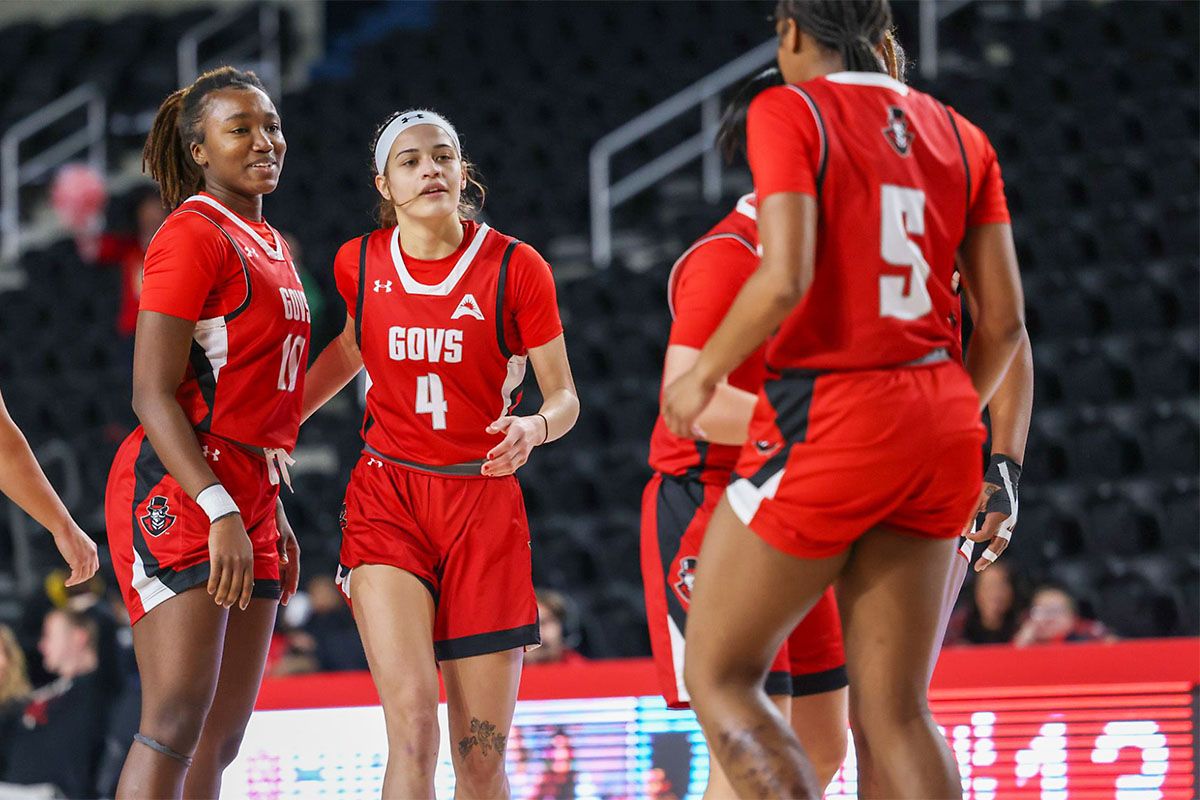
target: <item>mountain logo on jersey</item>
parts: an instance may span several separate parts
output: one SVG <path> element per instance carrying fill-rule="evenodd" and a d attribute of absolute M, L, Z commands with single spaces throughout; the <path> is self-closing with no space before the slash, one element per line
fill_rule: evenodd
<path fill-rule="evenodd" d="M 685 557 L 680 559 L 678 574 L 679 579 L 673 586 L 676 592 L 685 605 L 690 604 L 692 589 L 693 589 L 695 572 L 698 562 L 697 557 Z"/>
<path fill-rule="evenodd" d="M 905 113 L 901 108 L 894 106 L 888 106 L 888 122 L 882 130 L 885 137 L 899 155 L 904 156 L 909 155 L 911 144 L 917 135 L 910 128 Z"/>
<path fill-rule="evenodd" d="M 463 316 L 471 316 L 477 320 L 484 321 L 485 317 L 472 293 L 466 293 L 451 316 L 452 321 Z"/>
<path fill-rule="evenodd" d="M 140 517 L 140 522 L 147 533 L 153 537 L 158 537 L 168 532 L 175 522 L 177 518 L 169 513 L 170 510 L 166 496 L 153 496 L 148 503 L 146 515 Z"/>

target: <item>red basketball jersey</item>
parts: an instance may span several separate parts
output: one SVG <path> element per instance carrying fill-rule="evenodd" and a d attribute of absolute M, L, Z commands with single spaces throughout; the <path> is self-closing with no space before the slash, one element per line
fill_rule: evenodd
<path fill-rule="evenodd" d="M 360 351 L 369 380 L 362 436 L 368 447 L 387 457 L 424 465 L 439 466 L 477 462 L 504 436 L 486 433 L 486 426 L 515 407 L 526 368 L 528 348 L 544 345 L 562 332 L 549 267 L 533 249 L 480 223 L 466 221 L 462 245 L 446 259 L 422 261 L 403 254 L 397 228 L 379 230 L 344 244 L 334 264 L 338 287 L 355 322 Z"/>
<path fill-rule="evenodd" d="M 148 246 L 140 308 L 196 321 L 189 361 L 176 397 L 194 427 L 247 445 L 292 450 L 297 438 L 310 329 L 310 314 L 300 280 L 282 237 L 267 222 L 244 219 L 207 193 L 190 197 L 169 216 Z"/>
<path fill-rule="evenodd" d="M 938 350 L 957 352 L 959 300 L 951 287 L 956 255 L 967 226 L 1009 221 L 996 155 L 980 130 L 935 99 L 880 73 L 842 72 L 794 85 L 769 88 L 753 100 L 748 119 L 748 153 L 759 200 L 778 192 L 802 192 L 817 197 L 819 208 L 814 279 L 806 295 L 768 344 L 767 360 L 771 369 L 853 370 L 891 367 L 919 360 Z"/>
<path fill-rule="evenodd" d="M 742 197 L 732 211 L 686 250 L 675 263 L 668 278 L 668 303 L 673 321 L 668 343 L 701 349 L 719 325 L 744 283 L 756 269 L 759 262 L 755 196 L 751 194 Z M 651 436 L 649 462 L 651 467 L 661 473 L 681 476 L 692 475 L 707 483 L 727 483 L 741 447 L 681 438 L 671 433 L 659 416 Z M 765 345 L 757 350 L 730 374 L 728 380 L 732 386 L 756 394 L 761 389 L 765 376 Z"/>

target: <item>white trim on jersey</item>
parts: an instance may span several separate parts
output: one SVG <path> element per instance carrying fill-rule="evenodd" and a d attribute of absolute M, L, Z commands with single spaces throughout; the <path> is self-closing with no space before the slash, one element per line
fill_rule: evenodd
<path fill-rule="evenodd" d="M 133 549 L 132 580 L 131 586 L 137 594 L 142 605 L 144 614 L 148 612 L 176 594 L 173 590 L 156 577 L 150 577 L 146 572 L 144 563 L 135 545 Z"/>
<path fill-rule="evenodd" d="M 212 369 L 214 383 L 219 379 L 219 372 L 228 362 L 229 351 L 227 326 L 224 317 L 198 320 L 194 329 L 193 338 L 201 346 Z"/>
<path fill-rule="evenodd" d="M 865 86 L 890 89 L 902 96 L 907 96 L 910 90 L 908 86 L 884 73 L 844 71 L 829 74 L 824 77 L 828 80 L 837 84 Z"/>
<path fill-rule="evenodd" d="M 685 685 L 684 672 L 686 641 L 683 633 L 668 612 L 667 619 L 667 625 L 670 641 L 673 670 L 677 694 L 679 701 L 690 703 L 690 696 Z"/>
<path fill-rule="evenodd" d="M 725 232 L 703 237 L 695 242 L 676 260 L 668 276 L 667 297 L 668 308 L 672 319 L 677 318 L 674 303 L 674 292 L 676 273 L 688 256 L 701 246 L 710 242 L 725 239 L 732 239 L 742 244 L 753 254 L 758 256 L 759 254 L 751 243 L 741 235 L 729 232 Z"/>
<path fill-rule="evenodd" d="M 756 203 L 756 198 L 753 192 L 740 197 L 735 207 L 735 211 L 747 217 L 752 220 L 757 220 Z"/>
<path fill-rule="evenodd" d="M 422 284 L 413 278 L 405 265 L 399 243 L 399 226 L 395 228 L 391 240 L 390 247 L 392 260 L 401 283 L 406 293 L 414 295 L 433 296 L 446 296 L 452 291 L 469 267 L 482 246 L 490 227 L 485 223 L 480 223 L 475 235 L 466 250 L 459 259 L 452 270 L 439 284 L 433 285 Z"/>
<path fill-rule="evenodd" d="M 813 101 L 806 92 L 796 86 L 789 84 L 785 87 L 792 91 L 802 99 L 808 107 L 813 116 L 819 139 L 819 150 L 818 165 L 827 164 L 827 145 L 824 125 L 820 114 Z M 858 74 L 856 73 L 835 73 L 839 74 Z M 820 175 L 818 175 L 818 185 Z"/>
<path fill-rule="evenodd" d="M 214 199 L 201 195 L 193 195 L 183 202 L 199 201 L 216 209 L 246 233 L 262 248 L 265 255 L 273 261 L 285 261 L 284 245 L 282 236 L 276 230 L 263 220 L 274 236 L 276 243 L 275 247 L 270 246 L 259 234 L 236 214 Z"/>
<path fill-rule="evenodd" d="M 763 500 L 774 498 L 785 472 L 785 467 L 772 475 L 761 487 L 757 487 L 748 479 L 739 479 L 731 483 L 726 490 L 726 496 L 732 509 L 745 526 L 749 526 Z"/>
<path fill-rule="evenodd" d="M 502 403 L 501 408 L 501 414 L 509 414 L 512 401 L 512 394 L 515 389 L 522 384 L 525 376 L 528 357 L 524 356 L 513 355 L 507 362 L 507 374 L 501 388 Z"/>

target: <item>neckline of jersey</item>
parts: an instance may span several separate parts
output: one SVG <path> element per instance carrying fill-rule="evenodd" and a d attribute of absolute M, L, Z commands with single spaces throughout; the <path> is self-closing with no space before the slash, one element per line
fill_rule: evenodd
<path fill-rule="evenodd" d="M 432 285 L 419 282 L 409 273 L 399 242 L 399 226 L 393 230 L 390 243 L 390 252 L 395 269 L 403 287 L 408 294 L 430 296 L 446 296 L 451 292 L 473 262 L 483 243 L 490 228 L 487 224 L 480 222 L 469 244 L 459 257 L 451 271 L 437 284 Z"/>
<path fill-rule="evenodd" d="M 252 228 L 249 221 L 245 220 L 215 198 L 205 194 L 198 194 L 190 197 L 185 202 L 198 201 L 206 204 L 216 209 L 245 232 L 261 247 L 268 258 L 274 261 L 285 261 L 282 237 L 264 218 L 261 222 L 271 233 L 277 243 L 274 247 L 268 244 L 264 238 Z"/>
<path fill-rule="evenodd" d="M 907 96 L 910 90 L 908 86 L 884 73 L 852 71 L 843 71 L 824 75 L 825 79 L 832 82 L 847 85 L 869 86 L 890 89 L 903 96 Z"/>

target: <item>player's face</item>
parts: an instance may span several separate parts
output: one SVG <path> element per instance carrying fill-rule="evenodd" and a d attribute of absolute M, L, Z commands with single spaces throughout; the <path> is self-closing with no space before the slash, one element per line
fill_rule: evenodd
<path fill-rule="evenodd" d="M 391 146 L 384 175 L 376 177 L 376 186 L 382 196 L 394 204 L 398 217 L 432 221 L 457 213 L 460 197 L 465 184 L 461 160 L 448 134 L 435 125 L 417 125 L 402 132 Z"/>
<path fill-rule="evenodd" d="M 192 154 L 204 172 L 206 186 L 211 190 L 216 188 L 245 197 L 259 196 L 274 191 L 278 183 L 286 150 L 280 119 L 270 98 L 258 89 L 231 89 L 215 91 L 206 97 L 206 107 L 203 122 L 204 143 L 192 144 Z"/>
<path fill-rule="evenodd" d="M 1035 594 L 1029 613 L 1037 628 L 1041 640 L 1053 640 L 1067 635 L 1076 623 L 1076 615 L 1071 598 L 1064 593 L 1057 590 L 1045 590 Z"/>

